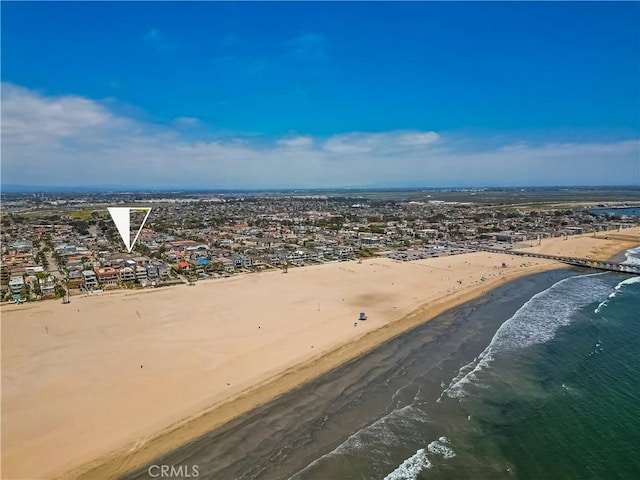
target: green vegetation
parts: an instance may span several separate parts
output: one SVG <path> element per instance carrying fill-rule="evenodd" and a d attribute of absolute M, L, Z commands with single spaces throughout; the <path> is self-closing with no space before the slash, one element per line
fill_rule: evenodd
<path fill-rule="evenodd" d="M 101 210 L 84 209 L 80 210 L 77 210 L 66 213 L 65 216 L 75 220 L 83 220 L 96 219 L 105 217 L 109 217 L 109 214 L 107 210 Z"/>

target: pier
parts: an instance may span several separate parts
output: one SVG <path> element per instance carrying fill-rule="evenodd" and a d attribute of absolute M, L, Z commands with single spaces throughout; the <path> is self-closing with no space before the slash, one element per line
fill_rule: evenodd
<path fill-rule="evenodd" d="M 516 255 L 526 257 L 546 259 L 558 261 L 569 265 L 589 268 L 606 271 L 610 271 L 634 274 L 635 275 L 640 275 L 640 266 L 629 265 L 621 263 L 584 258 L 569 257 L 552 255 L 548 255 L 530 252 L 520 251 L 505 250 L 486 247 L 478 247 L 477 250 L 510 255 Z"/>

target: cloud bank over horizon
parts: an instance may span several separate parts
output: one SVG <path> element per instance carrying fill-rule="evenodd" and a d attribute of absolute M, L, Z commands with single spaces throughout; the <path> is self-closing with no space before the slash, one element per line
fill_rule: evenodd
<path fill-rule="evenodd" d="M 160 125 L 117 110 L 110 101 L 99 101 L 75 95 L 50 96 L 10 83 L 2 83 L 2 184 L 41 185 L 50 186 L 127 185 L 156 188 L 275 188 L 414 187 L 608 185 L 640 185 L 640 140 L 609 141 L 529 143 L 518 139 L 505 140 L 466 138 L 458 133 L 412 130 L 398 130 L 378 132 L 343 132 L 321 137 L 308 134 L 293 134 L 276 138 L 257 136 L 192 132 L 202 126 L 199 118 L 178 117 L 169 125 Z"/>

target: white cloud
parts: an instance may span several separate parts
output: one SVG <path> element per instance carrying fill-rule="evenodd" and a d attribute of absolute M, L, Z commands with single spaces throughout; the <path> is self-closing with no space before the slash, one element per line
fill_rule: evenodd
<path fill-rule="evenodd" d="M 313 138 L 306 136 L 297 136 L 299 137 L 287 138 L 278 140 L 277 144 L 287 148 L 300 149 L 309 148 L 313 146 Z"/>
<path fill-rule="evenodd" d="M 106 125 L 111 122 L 117 123 L 117 119 L 113 117 L 105 108 L 90 100 L 75 96 L 67 96 L 59 98 L 48 98 L 29 90 L 9 84 L 2 84 L 2 129 L 3 137 L 15 142 L 30 142 L 45 137 L 64 137 L 74 135 L 89 129 Z"/>
<path fill-rule="evenodd" d="M 379 154 L 385 154 L 394 153 L 416 147 L 424 147 L 437 141 L 440 137 L 437 133 L 433 132 L 399 131 L 390 131 L 392 132 L 370 133 L 358 132 L 333 136 L 325 142 L 323 149 L 329 152 L 344 154 L 353 154 L 375 152 Z"/>
<path fill-rule="evenodd" d="M 420 145 L 427 145 L 435 142 L 439 139 L 439 135 L 434 132 L 410 132 L 402 135 L 399 139 L 399 143 L 403 145 L 411 145 L 415 146 Z"/>
<path fill-rule="evenodd" d="M 575 185 L 640 184 L 640 142 L 633 140 L 613 142 L 557 143 L 537 145 L 514 141 L 497 146 L 470 149 L 465 139 L 457 140 L 436 132 L 407 130 L 372 133 L 354 132 L 323 138 L 300 135 L 274 139 L 229 137 L 215 140 L 187 140 L 176 126 L 204 125 L 189 117 L 177 118 L 173 127 L 158 127 L 133 118 L 125 113 L 116 114 L 107 104 L 76 96 L 49 96 L 10 84 L 2 84 L 2 180 L 3 184 L 56 185 L 60 186 L 113 184 L 141 186 L 210 188 L 275 187 L 402 186 L 517 185 Z"/>

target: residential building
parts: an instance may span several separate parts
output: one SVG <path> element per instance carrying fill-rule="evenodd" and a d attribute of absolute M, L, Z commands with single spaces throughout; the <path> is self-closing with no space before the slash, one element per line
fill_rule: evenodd
<path fill-rule="evenodd" d="M 159 276 L 159 271 L 158 266 L 154 265 L 149 265 L 146 267 L 147 277 L 149 279 L 157 279 Z"/>
<path fill-rule="evenodd" d="M 134 269 L 130 266 L 126 266 L 119 269 L 119 273 L 120 281 L 123 282 L 135 282 L 136 280 L 136 273 Z"/>
<path fill-rule="evenodd" d="M 55 295 L 56 283 L 55 278 L 50 275 L 45 278 L 39 278 L 38 280 L 40 288 L 41 294 L 44 296 Z"/>
<path fill-rule="evenodd" d="M 98 288 L 98 284 L 96 275 L 94 271 L 92 270 L 86 270 L 82 272 L 82 276 L 84 281 L 84 284 L 87 289 L 91 289 Z"/>
<path fill-rule="evenodd" d="M 249 256 L 242 254 L 237 254 L 230 257 L 233 262 L 236 269 L 249 268 L 252 266 L 251 258 Z"/>
<path fill-rule="evenodd" d="M 147 270 L 145 267 L 139 266 L 137 268 L 136 266 L 136 271 L 135 275 L 136 277 L 136 281 L 141 282 L 147 279 Z"/>
<path fill-rule="evenodd" d="M 9 284 L 9 288 L 12 294 L 17 295 L 15 294 L 20 294 L 24 286 L 24 278 L 21 276 L 12 276 L 10 279 Z"/>
<path fill-rule="evenodd" d="M 104 286 L 111 285 L 116 285 L 118 281 L 118 272 L 115 268 L 111 267 L 105 267 L 103 268 L 94 268 L 95 273 L 99 284 Z"/>

